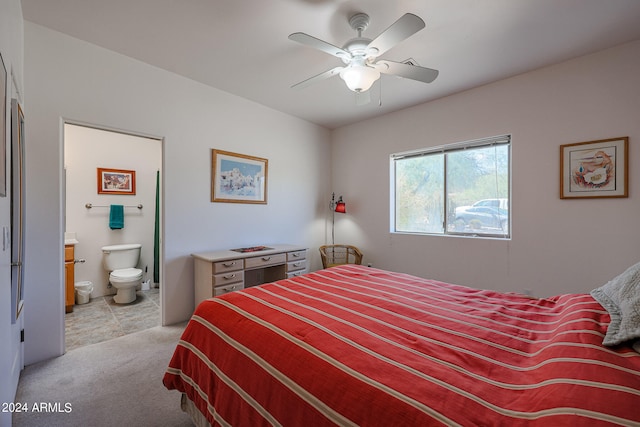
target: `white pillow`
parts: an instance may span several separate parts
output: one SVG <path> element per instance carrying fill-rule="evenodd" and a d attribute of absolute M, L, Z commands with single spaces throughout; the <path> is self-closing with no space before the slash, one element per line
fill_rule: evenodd
<path fill-rule="evenodd" d="M 608 311 L 611 317 L 611 321 L 603 341 L 603 345 L 612 346 L 620 344 L 627 341 L 640 339 L 640 263 L 638 263 L 604 285 L 591 291 L 591 295 Z"/>

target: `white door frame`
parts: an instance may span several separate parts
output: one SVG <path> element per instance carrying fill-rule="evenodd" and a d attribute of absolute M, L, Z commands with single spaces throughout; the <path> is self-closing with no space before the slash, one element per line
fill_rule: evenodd
<path fill-rule="evenodd" d="M 61 149 L 62 159 L 64 159 L 65 149 L 65 142 L 64 125 L 68 124 L 71 125 L 81 126 L 98 130 L 118 133 L 138 137 L 156 140 L 161 144 L 160 186 L 160 235 L 159 240 L 160 244 L 159 263 L 160 289 L 159 293 L 160 297 L 160 325 L 164 325 L 164 294 L 166 286 L 164 286 L 164 246 L 163 242 L 164 230 L 164 176 L 165 152 L 165 138 L 160 136 L 148 134 L 136 131 L 130 131 L 66 118 L 63 118 L 62 122 L 61 139 Z M 63 178 L 61 185 L 63 220 L 66 218 L 66 178 L 64 160 L 62 163 L 62 174 Z M 65 348 L 65 333 L 64 323 L 65 309 L 61 310 L 63 325 L 61 348 Z M 65 284 L 63 279 L 60 285 L 60 291 L 62 295 L 62 300 L 64 301 Z M 64 238 L 62 236 L 61 247 L 64 247 Z"/>

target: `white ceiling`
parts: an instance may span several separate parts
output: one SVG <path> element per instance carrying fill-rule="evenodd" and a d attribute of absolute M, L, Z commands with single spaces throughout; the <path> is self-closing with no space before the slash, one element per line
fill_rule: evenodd
<path fill-rule="evenodd" d="M 242 97 L 329 128 L 337 127 L 428 101 L 531 70 L 640 38 L 640 0 L 294 0 L 22 0 L 24 19 L 67 34 Z M 374 38 L 406 12 L 420 16 L 428 24 L 425 28 L 380 57 L 396 61 L 412 58 L 420 65 L 440 70 L 439 77 L 431 85 L 386 75 L 371 90 L 371 102 L 363 106 L 356 105 L 355 96 L 337 76 L 300 90 L 289 89 L 292 84 L 342 64 L 339 59 L 289 40 L 288 35 L 294 32 L 304 32 L 339 46 L 356 35 L 347 22 L 356 11 L 370 14 L 371 22 L 363 36 Z"/>

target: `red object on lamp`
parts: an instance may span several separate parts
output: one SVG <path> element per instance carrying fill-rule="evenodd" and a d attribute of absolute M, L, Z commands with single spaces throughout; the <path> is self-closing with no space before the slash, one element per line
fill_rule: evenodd
<path fill-rule="evenodd" d="M 341 195 L 339 199 L 336 203 L 335 210 L 335 212 L 340 213 L 346 213 L 346 205 L 344 201 L 343 202 L 342 197 Z"/>

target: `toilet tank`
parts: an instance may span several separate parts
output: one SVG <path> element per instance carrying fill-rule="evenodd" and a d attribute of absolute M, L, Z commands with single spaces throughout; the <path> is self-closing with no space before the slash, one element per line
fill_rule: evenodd
<path fill-rule="evenodd" d="M 124 244 L 120 245 L 115 245 L 105 246 L 101 248 L 103 255 L 103 265 L 106 270 L 110 271 L 127 268 L 133 268 L 137 266 L 139 260 L 141 248 L 141 244 Z"/>

